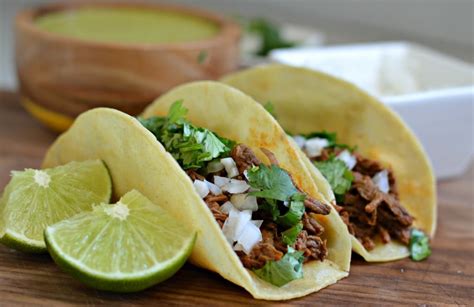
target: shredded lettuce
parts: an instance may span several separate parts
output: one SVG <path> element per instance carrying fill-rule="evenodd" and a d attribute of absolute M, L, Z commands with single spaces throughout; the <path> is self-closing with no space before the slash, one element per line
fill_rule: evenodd
<path fill-rule="evenodd" d="M 303 263 L 304 259 L 303 252 L 299 251 L 296 251 L 288 245 L 288 251 L 280 260 L 276 261 L 269 261 L 261 268 L 253 271 L 258 277 L 266 281 L 275 286 L 280 287 L 294 280 L 299 279 L 303 277 Z"/>
<path fill-rule="evenodd" d="M 313 163 L 326 179 L 329 183 L 336 197 L 336 201 L 341 202 L 345 194 L 350 188 L 353 180 L 353 176 L 351 171 L 349 170 L 344 162 L 332 156 L 327 160 Z"/>
<path fill-rule="evenodd" d="M 139 118 L 140 123 L 146 128 L 153 133 L 166 149 L 178 162 L 184 169 L 199 169 L 203 167 L 210 161 L 216 158 L 228 156 L 235 143 L 232 141 L 221 137 L 207 129 L 194 126 L 184 118 L 188 111 L 182 104 L 182 99 L 172 104 L 166 117 L 152 117 L 147 119 Z"/>
<path fill-rule="evenodd" d="M 423 260 L 427 258 L 431 255 L 431 250 L 428 237 L 423 231 L 416 229 L 412 229 L 409 243 L 409 247 L 411 255 L 411 259 L 415 261 L 419 261 Z"/>

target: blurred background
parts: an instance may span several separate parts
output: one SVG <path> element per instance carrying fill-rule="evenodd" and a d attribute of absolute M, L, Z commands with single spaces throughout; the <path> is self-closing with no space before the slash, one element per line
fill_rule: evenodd
<path fill-rule="evenodd" d="M 253 17 L 261 17 L 280 24 L 289 23 L 295 25 L 300 25 L 316 31 L 324 36 L 318 36 L 315 43 L 331 45 L 386 40 L 407 40 L 417 42 L 454 56 L 470 63 L 474 61 L 473 43 L 474 31 L 473 17 L 474 1 L 470 0 L 313 0 L 295 0 L 291 1 L 281 0 L 170 0 L 169 3 L 179 3 L 211 10 L 234 16 Z M 23 8 L 54 1 L 42 0 L 0 0 L 0 88 L 14 88 L 16 84 L 13 57 L 13 40 L 12 21 L 17 11 Z"/>
<path fill-rule="evenodd" d="M 176 4 L 199 8 L 230 17 L 242 26 L 242 38 L 239 42 L 236 30 L 230 44 L 225 45 L 185 48 L 186 52 L 172 48 L 167 52 L 150 52 L 123 54 L 113 48 L 114 65 L 110 64 L 111 51 L 98 53 L 92 48 L 83 54 L 79 42 L 59 49 L 57 43 L 42 45 L 42 36 L 24 28 L 17 33 L 17 48 L 15 52 L 14 22 L 16 14 L 24 9 L 55 2 L 77 2 L 81 1 L 17 0 L 0 0 L 0 90 L 17 93 L 19 88 L 16 67 L 21 78 L 22 103 L 35 117 L 54 130 L 59 131 L 65 130 L 76 116 L 87 109 L 96 106 L 111 106 L 136 116 L 147 103 L 178 84 L 198 79 L 216 79 L 233 70 L 270 62 L 278 62 L 320 70 L 354 83 L 378 98 L 401 116 L 417 135 L 431 159 L 438 178 L 449 178 L 462 174 L 469 167 L 474 151 L 474 0 L 211 0 L 139 1 Z M 106 54 L 94 62 L 91 54 Z M 176 28 L 170 26 L 171 36 L 176 37 Z M 138 3 L 131 0 L 121 2 Z"/>

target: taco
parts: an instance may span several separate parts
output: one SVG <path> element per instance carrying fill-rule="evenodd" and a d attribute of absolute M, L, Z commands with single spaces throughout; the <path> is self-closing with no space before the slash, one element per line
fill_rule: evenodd
<path fill-rule="evenodd" d="M 414 260 L 420 260 L 430 254 L 427 235 L 433 235 L 436 227 L 436 200 L 435 181 L 429 160 L 415 136 L 394 112 L 353 85 L 325 74 L 311 70 L 281 65 L 269 65 L 246 70 L 224 77 L 223 82 L 238 88 L 263 104 L 270 102 L 281 125 L 291 135 L 302 150 L 300 152 L 322 194 L 333 203 L 351 233 L 353 250 L 359 254 L 367 261 L 388 261 L 403 258 L 411 254 Z M 327 179 L 321 181 L 321 173 Z"/>
<path fill-rule="evenodd" d="M 132 189 L 137 189 L 155 203 L 159 204 L 178 219 L 196 229 L 199 234 L 190 260 L 195 264 L 218 273 L 230 281 L 245 288 L 257 299 L 280 300 L 303 296 L 327 286 L 348 275 L 351 253 L 349 232 L 335 210 L 319 192 L 297 151 L 280 126 L 263 108 L 247 95 L 226 85 L 215 82 L 195 82 L 178 87 L 161 97 L 145 110 L 142 118 L 137 119 L 116 110 L 104 108 L 95 109 L 82 114 L 68 131 L 61 135 L 49 150 L 44 162 L 46 168 L 73 160 L 102 159 L 109 169 L 112 178 L 115 196 L 120 196 Z"/>

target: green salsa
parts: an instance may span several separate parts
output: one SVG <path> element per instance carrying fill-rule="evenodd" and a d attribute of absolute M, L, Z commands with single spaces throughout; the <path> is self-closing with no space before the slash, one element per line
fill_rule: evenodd
<path fill-rule="evenodd" d="M 216 35 L 220 27 L 215 23 L 206 19 L 174 11 L 158 10 L 142 8 L 83 8 L 81 9 L 60 11 L 46 14 L 37 18 L 34 23 L 40 28 L 46 31 L 70 37 L 93 41 L 124 43 L 149 43 L 153 44 L 166 43 L 175 43 L 204 40 Z"/>

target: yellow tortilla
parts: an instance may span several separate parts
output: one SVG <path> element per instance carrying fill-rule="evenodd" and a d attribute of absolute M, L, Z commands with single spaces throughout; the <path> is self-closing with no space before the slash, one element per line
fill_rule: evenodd
<path fill-rule="evenodd" d="M 350 247 L 350 238 L 347 229 L 334 209 L 328 216 L 320 216 L 319 222 L 326 228 L 329 256 L 324 262 L 312 261 L 304 265 L 304 278 L 293 281 L 280 288 L 263 281 L 244 267 L 236 254 L 226 240 L 220 228 L 207 206 L 195 191 L 192 182 L 174 159 L 147 129 L 134 118 L 116 110 L 99 108 L 80 115 L 71 128 L 57 139 L 47 153 L 43 166 L 48 167 L 63 164 L 72 160 L 101 159 L 106 163 L 112 177 L 115 197 L 120 196 L 132 189 L 137 189 L 151 200 L 164 208 L 182 222 L 194 227 L 198 232 L 198 238 L 190 260 L 197 265 L 216 272 L 232 282 L 243 287 L 256 298 L 272 300 L 284 300 L 306 295 L 327 286 L 348 275 L 351 254 Z M 250 146 L 263 161 L 267 161 L 257 148 L 264 147 L 274 152 L 282 167 L 290 172 L 299 186 L 311 196 L 326 202 L 311 179 L 311 175 L 279 125 L 263 108 L 252 99 L 239 91 L 217 82 L 196 82 L 181 86 L 169 92 L 153 103 L 144 113 L 144 117 L 167 114 L 169 107 L 174 101 L 183 99 L 183 105 L 189 110 L 186 118 L 196 125 L 208 128 L 222 136 Z"/>
<path fill-rule="evenodd" d="M 293 133 L 306 133 L 325 130 L 337 133 L 339 141 L 357 147 L 358 152 L 367 157 L 376 160 L 393 169 L 396 178 L 401 203 L 415 219 L 414 226 L 433 236 L 436 226 L 436 199 L 435 180 L 430 163 L 422 147 L 412 132 L 396 114 L 387 107 L 352 84 L 313 70 L 282 65 L 269 65 L 246 70 L 224 77 L 222 81 L 245 92 L 262 104 L 271 101 L 275 108 L 278 120 L 284 129 Z M 396 242 L 385 244 L 378 242 L 376 248 L 368 252 L 356 238 L 352 236 L 352 248 L 367 261 L 389 261 L 403 258 L 409 255 L 408 247 Z M 300 150 L 300 156 L 312 174 L 314 180 L 324 196 L 333 203 L 334 196 L 327 182 Z"/>

